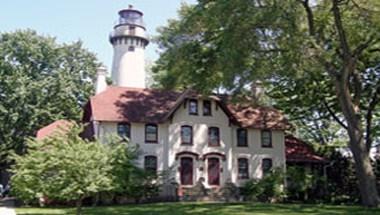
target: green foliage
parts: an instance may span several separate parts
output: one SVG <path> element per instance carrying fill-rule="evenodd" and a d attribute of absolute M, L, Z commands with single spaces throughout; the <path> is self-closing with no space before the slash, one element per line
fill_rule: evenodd
<path fill-rule="evenodd" d="M 79 126 L 75 126 L 65 134 L 57 135 L 40 140 L 30 139 L 28 142 L 28 152 L 24 155 L 14 155 L 15 164 L 12 168 L 13 177 L 11 178 L 12 190 L 17 197 L 27 201 L 33 201 L 43 198 L 50 200 L 73 201 L 79 201 L 96 193 L 113 189 L 114 176 L 112 174 L 113 167 L 111 164 L 115 150 L 104 144 L 83 140 L 79 135 L 81 130 Z"/>
<path fill-rule="evenodd" d="M 80 120 L 82 107 L 89 97 L 93 92 L 93 86 L 92 81 L 96 72 L 96 68 L 99 64 L 94 54 L 83 48 L 82 42 L 78 41 L 70 44 L 58 44 L 54 38 L 47 36 L 42 36 L 31 30 L 25 30 L 8 33 L 0 33 L 0 121 L 5 123 L 0 124 L 0 160 L 2 164 L 8 159 L 9 151 L 14 150 L 18 153 L 23 153 L 25 148 L 26 139 L 31 136 L 34 136 L 37 130 L 55 120 L 65 118 L 65 119 Z"/>
<path fill-rule="evenodd" d="M 326 63 L 331 61 L 338 71 L 342 66 L 340 45 L 332 14 L 330 1 L 319 1 L 315 2 L 292 0 L 288 1 L 276 0 L 248 1 L 244 0 L 228 1 L 201 1 L 194 5 L 183 5 L 180 11 L 178 20 L 170 20 L 168 24 L 160 29 L 160 34 L 156 39 L 163 51 L 156 65 L 153 69 L 158 86 L 166 88 L 186 88 L 190 86 L 201 91 L 213 91 L 221 88 L 228 92 L 248 94 L 247 85 L 258 79 L 264 80 L 267 93 L 271 98 L 274 106 L 284 111 L 295 124 L 303 138 L 311 142 L 324 144 L 347 141 L 346 133 L 339 124 L 335 122 L 328 108 L 344 123 L 343 117 L 338 105 L 333 83 L 327 71 Z M 369 101 L 373 96 L 380 83 L 378 76 L 374 69 L 368 71 L 367 68 L 376 68 L 380 61 L 379 40 L 380 17 L 380 6 L 376 0 L 369 1 L 350 1 L 340 4 L 343 21 L 350 45 L 358 47 L 365 41 L 370 42 L 358 60 L 358 68 L 363 83 L 361 108 L 367 110 Z M 308 8 L 313 12 L 312 26 L 309 26 L 306 10 L 302 2 L 309 2 Z M 372 120 L 373 128 L 371 132 L 376 136 L 380 129 L 379 120 Z M 378 111 L 373 111 L 374 117 L 378 118 Z M 376 110 L 380 109 L 378 101 Z"/>
<path fill-rule="evenodd" d="M 284 196 L 284 188 L 283 190 L 284 182 L 284 174 L 282 169 L 276 169 L 271 172 L 263 177 L 262 179 L 258 180 L 254 179 L 249 181 L 245 183 L 242 189 L 242 194 L 247 200 L 252 201 L 269 202 L 278 201 L 282 200 Z"/>
<path fill-rule="evenodd" d="M 316 195 L 316 191 L 321 187 L 318 187 L 319 184 L 324 184 L 324 181 L 322 181 L 322 176 L 318 175 L 318 172 L 314 172 L 306 167 L 300 166 L 287 166 L 286 177 L 287 177 L 286 194 L 288 199 L 305 201 L 312 200 L 317 200 L 321 196 Z"/>
<path fill-rule="evenodd" d="M 332 203 L 339 204 L 344 203 L 348 204 L 359 203 L 360 199 L 357 193 L 359 192 L 358 181 L 356 174 L 354 163 L 352 158 L 348 157 L 344 157 L 341 153 L 327 149 L 325 153 L 328 160 L 329 158 L 330 165 L 326 167 L 326 189 L 325 200 Z"/>

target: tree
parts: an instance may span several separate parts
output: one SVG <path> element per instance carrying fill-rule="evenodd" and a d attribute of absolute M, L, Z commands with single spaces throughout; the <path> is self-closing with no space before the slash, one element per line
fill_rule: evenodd
<path fill-rule="evenodd" d="M 167 27 L 162 28 L 157 40 L 163 51 L 154 69 L 156 78 L 162 88 L 184 88 L 190 86 L 199 90 L 208 92 L 221 88 L 228 92 L 241 94 L 247 91 L 247 86 L 259 78 L 274 87 L 281 86 L 296 90 L 297 94 L 282 98 L 291 109 L 314 109 L 311 113 L 325 113 L 348 133 L 348 144 L 353 154 L 362 203 L 367 206 L 377 206 L 379 202 L 373 170 L 370 164 L 369 150 L 373 142 L 373 135 L 379 132 L 379 120 L 380 88 L 379 70 L 380 56 L 380 4 L 377 0 L 336 0 L 320 1 L 298 0 L 265 0 L 247 1 L 243 0 L 229 1 L 225 0 L 219 1 L 199 0 L 195 6 L 183 6 L 179 20 L 171 20 Z M 320 109 L 313 106 L 321 104 Z M 318 93 L 308 94 L 313 90 Z"/>
<path fill-rule="evenodd" d="M 2 33 L 0 36 L 0 122 L 0 164 L 7 166 L 7 159 L 10 151 L 14 150 L 18 153 L 23 153 L 25 149 L 25 143 L 27 138 L 34 135 L 37 130 L 55 120 L 65 118 L 65 119 L 80 120 L 82 107 L 89 97 L 93 92 L 93 87 L 92 80 L 96 72 L 96 69 L 99 64 L 94 54 L 83 48 L 82 43 L 80 41 L 69 44 L 58 44 L 54 38 L 47 36 L 40 36 L 35 31 L 29 30 L 25 30 L 8 33 Z"/>
<path fill-rule="evenodd" d="M 121 143 L 115 144 L 105 144 L 95 141 L 90 141 L 82 139 L 79 135 L 82 129 L 75 124 L 70 130 L 61 133 L 41 140 L 31 139 L 28 142 L 28 149 L 26 155 L 14 155 L 15 164 L 12 168 L 13 177 L 11 178 L 12 190 L 19 198 L 31 201 L 42 198 L 51 200 L 72 201 L 76 201 L 77 214 L 81 214 L 82 200 L 95 194 L 102 191 L 110 191 L 116 188 L 114 186 L 120 178 L 115 173 L 115 169 L 121 165 L 119 154 L 127 149 L 126 144 Z M 122 162 L 126 162 L 127 158 L 125 157 Z"/>

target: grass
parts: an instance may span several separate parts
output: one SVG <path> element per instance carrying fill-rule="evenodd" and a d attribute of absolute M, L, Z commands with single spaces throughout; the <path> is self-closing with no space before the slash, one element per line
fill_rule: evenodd
<path fill-rule="evenodd" d="M 213 203 L 159 203 L 155 204 L 145 204 L 120 206 L 98 207 L 92 207 L 84 208 L 83 213 L 91 215 L 199 215 L 203 214 L 210 215 L 249 215 L 253 214 L 258 215 L 299 215 L 303 214 L 310 215 L 339 215 L 348 214 L 353 215 L 376 214 L 380 214 L 380 209 L 369 209 L 358 206 L 341 206 L 319 205 L 289 204 L 282 204 L 240 203 L 233 204 Z M 16 208 L 17 215 L 44 215 L 75 214 L 74 208 Z"/>

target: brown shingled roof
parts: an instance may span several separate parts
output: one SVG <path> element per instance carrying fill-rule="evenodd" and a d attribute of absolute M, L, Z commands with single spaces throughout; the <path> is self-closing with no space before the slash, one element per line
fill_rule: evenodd
<path fill-rule="evenodd" d="M 49 136 L 59 133 L 63 133 L 69 129 L 73 124 L 72 122 L 65 120 L 58 120 L 38 130 L 36 136 L 37 139 L 42 139 Z"/>
<path fill-rule="evenodd" d="M 94 96 L 90 98 L 90 103 L 93 120 L 100 121 L 116 121 L 139 122 L 146 122 L 157 123 L 162 122 L 167 114 L 175 104 L 181 93 L 170 91 L 137 88 L 115 87 L 108 87 L 106 91 Z"/>
<path fill-rule="evenodd" d="M 160 123 L 165 121 L 186 98 L 193 98 L 196 96 L 193 91 L 178 92 L 172 91 L 167 91 L 155 89 L 147 89 L 110 86 L 106 91 L 92 97 L 89 103 L 85 109 L 85 121 L 93 120 L 98 121 L 132 122 L 151 123 Z M 260 129 L 279 129 L 283 130 L 289 128 L 289 123 L 279 110 L 268 107 L 254 107 L 247 105 L 226 104 L 225 99 L 219 99 L 216 95 L 208 97 L 217 101 L 218 103 L 229 116 L 232 121 L 243 127 L 248 127 Z"/>
<path fill-rule="evenodd" d="M 287 162 L 316 163 L 321 163 L 326 162 L 326 159 L 322 157 L 317 155 L 314 151 L 312 147 L 303 141 L 291 135 L 286 135 L 285 139 L 286 155 L 286 160 Z"/>

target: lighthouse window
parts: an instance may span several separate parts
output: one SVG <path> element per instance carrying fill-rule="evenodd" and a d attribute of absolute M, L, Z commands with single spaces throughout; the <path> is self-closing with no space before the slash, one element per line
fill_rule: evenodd
<path fill-rule="evenodd" d="M 132 51 L 131 52 L 135 51 L 135 47 L 133 46 L 129 46 L 128 51 Z"/>
<path fill-rule="evenodd" d="M 129 30 L 131 35 L 135 35 L 135 26 L 129 26 Z"/>

